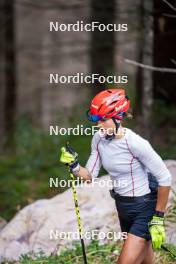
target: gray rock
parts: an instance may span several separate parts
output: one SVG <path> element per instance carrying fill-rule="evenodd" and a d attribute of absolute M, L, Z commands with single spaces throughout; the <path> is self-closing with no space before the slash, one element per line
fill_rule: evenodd
<path fill-rule="evenodd" d="M 58 253 L 65 245 L 72 246 L 72 239 L 63 239 L 57 238 L 57 234 L 72 232 L 77 231 L 77 223 L 74 206 L 72 190 L 70 189 L 62 193 L 51 199 L 39 200 L 21 210 L 4 228 L 0 233 L 0 255 L 1 259 L 6 258 L 10 260 L 17 260 L 21 254 L 24 254 L 30 252 L 39 252 L 41 249 L 47 256 L 52 252 Z M 114 203 L 109 194 L 108 187 L 100 188 L 97 183 L 94 188 L 90 188 L 91 184 L 87 186 L 81 187 L 77 187 L 78 197 L 81 214 L 82 222 L 85 232 L 97 229 L 100 232 L 109 230 L 113 230 L 119 232 L 120 230 Z M 104 177 L 103 180 L 107 181 L 110 177 Z M 88 243 L 90 239 L 86 239 L 86 243 Z"/>
<path fill-rule="evenodd" d="M 7 223 L 7 221 L 1 217 L 0 218 L 0 231 L 4 228 Z"/>

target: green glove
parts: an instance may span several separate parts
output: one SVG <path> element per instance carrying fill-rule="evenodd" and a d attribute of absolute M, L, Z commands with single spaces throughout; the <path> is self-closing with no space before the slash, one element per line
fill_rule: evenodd
<path fill-rule="evenodd" d="M 67 146 L 66 147 L 62 147 L 61 149 L 61 153 L 60 162 L 61 162 L 66 165 L 70 167 L 70 169 L 72 172 L 76 172 L 79 171 L 80 166 L 77 159 L 78 158 L 78 154 L 67 144 Z"/>
<path fill-rule="evenodd" d="M 152 241 L 152 245 L 154 249 L 160 249 L 162 244 L 165 240 L 166 239 L 164 223 L 164 217 L 159 217 L 154 215 L 152 219 L 149 223 L 149 230 L 151 235 Z"/>

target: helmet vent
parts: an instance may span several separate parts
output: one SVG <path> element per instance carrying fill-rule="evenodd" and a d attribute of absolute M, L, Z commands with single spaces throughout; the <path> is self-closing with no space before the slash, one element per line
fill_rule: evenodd
<path fill-rule="evenodd" d="M 103 105 L 102 103 L 98 109 L 99 112 L 100 110 Z"/>
<path fill-rule="evenodd" d="M 112 110 L 107 113 L 107 115 L 111 114 L 114 110 L 113 108 Z"/>
<path fill-rule="evenodd" d="M 114 101 L 109 104 L 110 106 L 117 102 L 118 101 Z"/>

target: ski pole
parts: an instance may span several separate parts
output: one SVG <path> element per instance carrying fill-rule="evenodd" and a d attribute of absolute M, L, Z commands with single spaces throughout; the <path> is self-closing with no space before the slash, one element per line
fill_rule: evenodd
<path fill-rule="evenodd" d="M 169 244 L 164 244 L 160 247 L 163 249 L 168 252 L 175 258 L 176 258 L 176 251 L 173 247 L 173 250 Z"/>
<path fill-rule="evenodd" d="M 73 194 L 74 201 L 76 214 L 77 218 L 79 233 L 80 240 L 81 242 L 82 252 L 83 256 L 84 264 L 87 264 L 87 259 L 86 254 L 84 241 L 83 236 L 83 228 L 81 222 L 80 212 L 78 202 L 78 198 L 75 185 L 75 180 L 74 176 L 71 172 L 69 166 L 68 167 L 69 171 L 71 180 L 72 180 L 71 182 Z M 68 145 L 70 144 L 68 142 L 65 149 L 71 153 L 73 152 L 72 148 Z"/>

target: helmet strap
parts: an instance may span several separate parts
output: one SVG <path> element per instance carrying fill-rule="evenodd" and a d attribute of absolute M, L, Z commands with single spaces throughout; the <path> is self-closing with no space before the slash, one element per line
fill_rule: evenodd
<path fill-rule="evenodd" d="M 114 139 L 116 135 L 118 132 L 118 130 L 120 126 L 120 122 L 118 122 L 116 118 L 112 117 L 112 119 L 114 123 L 116 128 L 116 132 L 111 135 L 106 135 L 105 139 L 110 140 Z"/>

